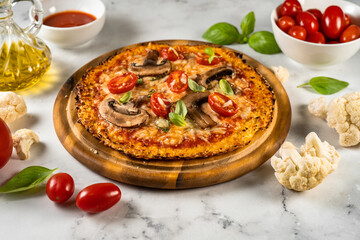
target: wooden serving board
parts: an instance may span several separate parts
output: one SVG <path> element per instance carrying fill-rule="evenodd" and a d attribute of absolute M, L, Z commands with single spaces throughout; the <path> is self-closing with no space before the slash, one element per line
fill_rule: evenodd
<path fill-rule="evenodd" d="M 228 153 L 208 158 L 168 160 L 147 160 L 132 158 L 102 144 L 85 129 L 78 121 L 75 105 L 75 86 L 89 68 L 96 66 L 107 59 L 126 49 L 149 43 L 145 42 L 114 50 L 98 57 L 85 65 L 73 74 L 65 83 L 58 94 L 55 102 L 53 114 L 54 125 L 58 138 L 68 152 L 76 159 L 97 173 L 114 180 L 124 183 L 140 186 L 163 189 L 181 189 L 207 186 L 231 180 L 249 172 L 258 167 L 270 158 L 279 148 L 288 134 L 291 120 L 291 108 L 287 94 L 282 85 L 270 70 L 257 61 L 243 54 L 243 59 L 257 70 L 270 84 L 275 94 L 275 104 L 273 120 L 267 130 L 257 132 L 251 143 L 245 147 Z M 172 45 L 184 44 L 189 45 L 203 45 L 220 46 L 198 41 L 176 40 L 165 40 L 163 41 L 153 41 L 153 43 L 162 43 Z M 223 47 L 232 51 L 237 51 Z"/>

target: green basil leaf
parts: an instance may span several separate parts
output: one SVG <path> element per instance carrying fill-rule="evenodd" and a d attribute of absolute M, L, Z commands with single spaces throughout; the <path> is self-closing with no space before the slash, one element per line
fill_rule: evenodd
<path fill-rule="evenodd" d="M 175 108 L 175 113 L 179 114 L 182 118 L 186 118 L 185 117 L 187 113 L 187 108 L 184 102 L 181 99 L 177 101 Z"/>
<path fill-rule="evenodd" d="M 56 169 L 51 170 L 47 168 L 39 166 L 31 166 L 26 168 L 25 168 L 12 178 L 6 183 L 0 187 L 0 193 L 10 193 L 24 191 L 32 188 L 36 186 L 46 180 Z"/>
<path fill-rule="evenodd" d="M 239 35 L 236 41 L 237 43 L 244 44 L 248 42 L 248 37 L 246 37 L 242 34 L 239 34 Z"/>
<path fill-rule="evenodd" d="M 309 85 L 315 90 L 319 93 L 325 95 L 330 95 L 338 92 L 347 87 L 350 84 L 347 82 L 328 77 L 320 76 L 319 77 L 315 77 L 311 79 L 309 83 L 306 83 L 298 86 L 298 87 L 302 87 L 308 85 Z"/>
<path fill-rule="evenodd" d="M 222 92 L 226 95 L 230 96 L 234 95 L 234 93 L 230 85 L 225 79 L 221 79 L 219 82 L 219 85 Z"/>
<path fill-rule="evenodd" d="M 250 47 L 254 49 L 256 51 L 263 54 L 271 54 L 280 53 L 281 51 L 275 40 L 274 36 L 271 32 L 265 31 L 259 31 L 250 36 L 249 40 L 248 42 Z"/>
<path fill-rule="evenodd" d="M 236 27 L 228 23 L 222 22 L 221 23 L 217 23 L 211 26 L 201 37 L 210 42 L 221 45 L 228 45 L 233 43 L 238 39 L 239 33 Z"/>
<path fill-rule="evenodd" d="M 177 126 L 181 127 L 185 127 L 186 125 L 185 119 L 177 113 L 175 113 L 171 112 L 170 114 L 169 112 L 169 118 L 172 123 Z"/>
<path fill-rule="evenodd" d="M 124 94 L 122 96 L 119 100 L 119 102 L 124 104 L 128 102 L 131 98 L 132 96 L 132 92 L 130 91 L 128 92 L 127 92 Z"/>
<path fill-rule="evenodd" d="M 193 80 L 189 78 L 188 81 L 188 85 L 190 89 L 194 92 L 203 92 L 205 91 L 205 87 L 204 87 Z"/>
<path fill-rule="evenodd" d="M 246 37 L 251 34 L 254 30 L 255 24 L 255 15 L 253 11 L 251 11 L 244 17 L 241 23 L 241 26 L 242 34 Z"/>
<path fill-rule="evenodd" d="M 155 120 L 155 124 L 157 128 L 165 132 L 165 133 L 169 131 L 170 129 L 170 125 L 171 125 L 170 121 L 166 120 L 168 119 L 161 118 L 157 118 L 159 119 Z"/>
<path fill-rule="evenodd" d="M 208 63 L 209 61 L 210 65 L 215 56 L 215 53 L 213 49 L 209 47 L 206 47 L 204 50 L 205 54 L 209 55 Z"/>
<path fill-rule="evenodd" d="M 143 84 L 144 81 L 143 78 L 138 78 L 136 84 L 139 85 Z"/>

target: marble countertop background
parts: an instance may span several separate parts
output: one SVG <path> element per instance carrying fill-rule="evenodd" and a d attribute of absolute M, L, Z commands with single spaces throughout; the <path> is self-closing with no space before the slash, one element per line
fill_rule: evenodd
<path fill-rule="evenodd" d="M 264 65 L 283 66 L 290 71 L 290 79 L 284 85 L 291 102 L 293 119 L 287 140 L 298 146 L 303 144 L 305 136 L 314 130 L 322 140 L 326 140 L 337 148 L 342 157 L 338 169 L 327 177 L 321 185 L 307 192 L 296 192 L 285 189 L 277 181 L 269 161 L 251 173 L 229 182 L 213 186 L 196 189 L 171 191 L 149 189 L 118 183 L 123 195 L 121 201 L 110 210 L 97 214 L 88 214 L 77 209 L 74 202 L 77 193 L 83 188 L 94 183 L 111 181 L 91 171 L 72 157 L 62 146 L 55 134 L 52 118 L 52 109 L 57 94 L 62 85 L 70 75 L 87 62 L 108 51 L 137 42 L 165 39 L 186 39 L 201 40 L 202 33 L 213 24 L 219 22 L 229 22 L 238 27 L 242 19 L 249 11 L 255 11 L 256 23 L 255 31 L 264 30 L 271 31 L 270 18 L 271 11 L 281 0 L 221 0 L 151 0 L 104 0 L 107 9 L 106 22 L 102 32 L 92 41 L 82 47 L 71 49 L 60 49 L 48 42 L 53 55 L 52 66 L 41 82 L 35 87 L 28 91 L 21 92 L 28 104 L 28 114 L 23 118 L 10 125 L 12 131 L 22 128 L 30 128 L 40 135 L 41 142 L 33 147 L 31 159 L 25 161 L 17 160 L 15 156 L 0 172 L 0 185 L 24 167 L 35 165 L 56 168 L 73 176 L 76 186 L 75 194 L 68 203 L 61 205 L 55 204 L 48 199 L 43 187 L 22 193 L 0 196 L 0 238 L 4 240 L 31 239 L 105 239 L 271 239 L 315 239 L 360 239 L 360 147 L 343 148 L 338 143 L 338 136 L 335 130 L 328 128 L 325 122 L 310 115 L 307 111 L 306 107 L 310 99 L 320 97 L 316 93 L 295 87 L 313 77 L 324 75 L 344 80 L 350 83 L 349 87 L 335 95 L 327 96 L 327 100 L 352 92 L 360 90 L 360 57 L 359 53 L 345 63 L 319 70 L 310 69 L 294 62 L 282 54 L 272 55 L 263 55 L 254 51 L 246 45 L 234 44 L 229 47 L 243 52 L 261 61 Z M 359 0 L 351 0 L 359 5 Z"/>

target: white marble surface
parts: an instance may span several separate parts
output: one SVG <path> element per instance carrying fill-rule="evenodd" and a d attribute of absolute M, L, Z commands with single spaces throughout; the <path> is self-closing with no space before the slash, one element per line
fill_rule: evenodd
<path fill-rule="evenodd" d="M 325 122 L 310 115 L 305 108 L 309 100 L 320 95 L 295 87 L 315 76 L 325 75 L 349 81 L 351 86 L 337 94 L 327 97 L 329 99 L 346 93 L 360 90 L 360 52 L 345 63 L 319 70 L 311 70 L 292 61 L 282 54 L 272 55 L 260 55 L 246 45 L 235 44 L 230 47 L 252 56 L 267 65 L 284 65 L 291 73 L 290 79 L 284 86 L 288 92 L 292 106 L 293 119 L 287 140 L 291 141 L 298 146 L 303 145 L 304 137 L 311 131 L 317 132 L 321 139 L 326 140 L 337 148 L 342 157 L 337 170 L 326 178 L 324 182 L 313 190 L 299 193 L 284 189 L 277 181 L 269 161 L 254 171 L 235 180 L 214 186 L 192 190 L 170 191 L 148 189 L 117 183 L 123 194 L 121 201 L 110 210 L 94 215 L 86 214 L 75 207 L 74 200 L 76 195 L 83 187 L 98 182 L 111 181 L 94 173 L 78 162 L 64 149 L 55 134 L 52 118 L 52 108 L 58 91 L 67 78 L 77 69 L 98 55 L 119 47 L 138 42 L 161 39 L 188 39 L 201 40 L 201 34 L 211 25 L 220 21 L 226 21 L 238 26 L 242 18 L 247 12 L 254 10 L 257 18 L 256 30 L 271 30 L 269 18 L 271 10 L 281 0 L 249 0 L 245 1 L 227 0 L 167 0 L 126 0 L 118 1 L 104 0 L 107 8 L 107 17 L 104 29 L 98 37 L 84 47 L 73 49 L 60 49 L 49 43 L 53 56 L 53 60 L 51 68 L 39 85 L 30 91 L 22 92 L 28 105 L 28 115 L 11 125 L 12 131 L 22 128 L 31 128 L 40 135 L 41 143 L 33 147 L 31 159 L 25 162 L 13 158 L 0 172 L 0 183 L 4 182 L 21 169 L 31 165 L 41 165 L 71 174 L 76 182 L 76 191 L 70 202 L 63 205 L 56 205 L 47 198 L 43 188 L 23 193 L 0 196 L 0 232 L 2 240 L 33 239 L 219 239 L 360 239 L 360 146 L 349 148 L 339 146 L 337 132 L 328 128 Z M 359 0 L 351 0 L 359 4 Z"/>

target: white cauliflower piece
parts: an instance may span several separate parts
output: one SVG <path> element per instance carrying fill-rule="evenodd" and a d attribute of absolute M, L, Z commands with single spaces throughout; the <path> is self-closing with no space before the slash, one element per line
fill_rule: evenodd
<path fill-rule="evenodd" d="M 360 143 L 360 92 L 354 92 L 345 95 L 342 97 L 333 99 L 328 105 L 326 110 L 326 103 L 325 98 L 315 99 L 310 101 L 308 108 L 309 112 L 316 116 L 320 117 L 324 117 L 326 113 L 326 118 L 328 126 L 335 129 L 339 134 L 339 144 L 342 146 L 347 147 L 356 145 Z"/>
<path fill-rule="evenodd" d="M 274 66 L 270 66 L 269 68 L 273 71 L 275 75 L 280 81 L 280 82 L 284 83 L 288 80 L 289 76 L 289 72 L 285 67 L 279 66 L 278 67 Z"/>
<path fill-rule="evenodd" d="M 340 145 L 347 147 L 356 145 L 360 143 L 360 92 L 355 92 L 347 94 L 340 98 L 336 98 L 331 101 L 328 106 L 327 121 L 329 127 L 335 128 L 339 135 L 339 141 Z"/>
<path fill-rule="evenodd" d="M 31 130 L 27 129 L 21 129 L 17 131 L 16 131 L 14 135 L 13 136 L 13 141 L 14 147 L 16 150 L 18 156 L 21 160 L 25 160 L 30 158 L 30 148 L 32 144 L 37 143 L 39 142 L 39 138 L 37 134 Z"/>
<path fill-rule="evenodd" d="M 326 98 L 325 97 L 321 97 L 319 98 L 310 100 L 309 104 L 308 105 L 308 111 L 315 116 L 324 119 L 326 119 L 327 115 L 326 100 Z"/>
<path fill-rule="evenodd" d="M 26 114 L 27 110 L 27 108 L 24 100 L 21 96 L 16 94 L 12 92 L 0 92 L 0 118 L 2 118 L 7 124 L 12 122 L 18 119 Z"/>
<path fill-rule="evenodd" d="M 284 187 L 298 191 L 310 190 L 320 184 L 326 176 L 334 171 L 337 167 L 340 156 L 333 146 L 332 146 L 325 141 L 323 142 L 319 139 L 316 133 L 312 132 L 306 136 L 305 143 L 301 148 L 301 152 L 299 153 L 291 142 L 285 142 L 280 149 L 280 154 L 281 158 L 274 156 L 271 159 L 271 164 L 275 171 L 275 175 L 278 180 Z"/>

